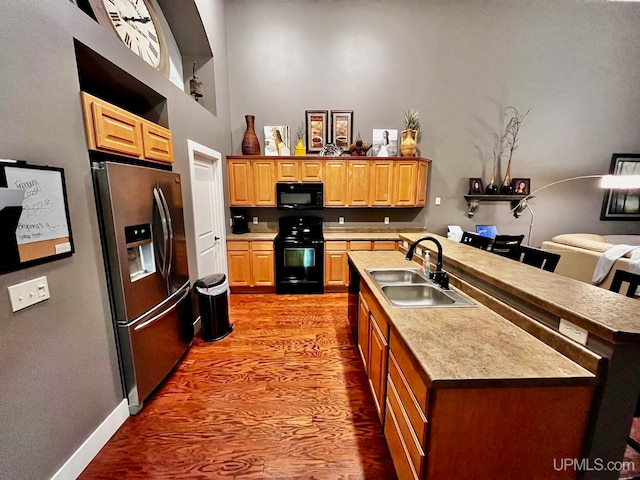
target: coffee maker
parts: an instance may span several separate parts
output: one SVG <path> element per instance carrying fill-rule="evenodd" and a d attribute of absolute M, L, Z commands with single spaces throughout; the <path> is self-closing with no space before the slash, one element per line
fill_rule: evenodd
<path fill-rule="evenodd" d="M 232 234 L 241 234 L 248 233 L 249 231 L 247 216 L 244 212 L 231 212 L 232 228 Z"/>

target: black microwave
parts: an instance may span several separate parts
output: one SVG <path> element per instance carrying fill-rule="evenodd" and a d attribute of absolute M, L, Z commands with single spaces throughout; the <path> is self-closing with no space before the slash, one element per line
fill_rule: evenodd
<path fill-rule="evenodd" d="M 276 182 L 277 209 L 323 209 L 323 183 L 315 182 L 304 183 L 294 182 Z"/>

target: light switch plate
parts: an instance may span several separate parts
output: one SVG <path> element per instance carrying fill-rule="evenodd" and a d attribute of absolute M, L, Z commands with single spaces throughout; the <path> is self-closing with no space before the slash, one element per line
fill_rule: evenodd
<path fill-rule="evenodd" d="M 39 302 L 46 300 L 51 297 L 50 296 L 46 275 L 44 276 L 8 287 L 12 311 L 15 312 Z"/>
<path fill-rule="evenodd" d="M 435 205 L 441 205 L 441 197 L 435 197 Z"/>
<path fill-rule="evenodd" d="M 561 317 L 559 324 L 559 332 L 570 338 L 575 341 L 583 345 L 586 345 L 588 337 L 588 331 L 568 321 Z"/>

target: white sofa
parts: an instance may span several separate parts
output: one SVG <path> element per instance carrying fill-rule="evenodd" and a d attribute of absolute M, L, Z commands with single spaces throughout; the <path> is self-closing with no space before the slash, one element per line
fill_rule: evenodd
<path fill-rule="evenodd" d="M 640 235 L 600 235 L 594 234 L 577 233 L 573 234 L 564 234 L 553 237 L 550 241 L 543 241 L 541 249 L 562 255 L 554 273 L 593 284 L 592 280 L 595 268 L 602 253 L 615 245 L 620 244 L 640 246 Z M 629 263 L 631 252 L 616 260 L 608 274 L 598 286 L 607 289 L 609 288 L 616 269 L 629 270 Z"/>

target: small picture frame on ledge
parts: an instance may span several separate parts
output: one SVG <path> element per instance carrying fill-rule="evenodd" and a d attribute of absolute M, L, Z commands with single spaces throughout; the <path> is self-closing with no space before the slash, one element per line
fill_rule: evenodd
<path fill-rule="evenodd" d="M 512 181 L 513 194 L 518 195 L 530 195 L 530 178 L 514 178 Z"/>
<path fill-rule="evenodd" d="M 353 143 L 353 110 L 331 110 L 332 140 L 333 144 L 345 150 Z"/>
<path fill-rule="evenodd" d="M 307 153 L 320 153 L 328 142 L 328 110 L 305 110 L 306 126 Z"/>
<path fill-rule="evenodd" d="M 483 183 L 482 179 L 480 178 L 469 178 L 469 195 L 480 195 L 484 194 Z"/>

